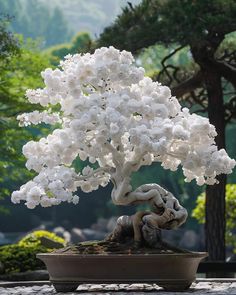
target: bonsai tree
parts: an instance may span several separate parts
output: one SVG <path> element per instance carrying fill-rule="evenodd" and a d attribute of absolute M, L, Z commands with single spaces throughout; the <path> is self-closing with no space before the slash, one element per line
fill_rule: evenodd
<path fill-rule="evenodd" d="M 217 150 L 214 138 L 217 134 L 214 126 L 210 124 L 208 119 L 195 114 L 191 114 L 187 108 L 182 109 L 177 99 L 172 96 L 169 88 L 144 76 L 144 69 L 134 66 L 132 54 L 126 51 L 121 52 L 113 47 L 96 49 L 95 54 L 69 55 L 60 64 L 60 69 L 46 69 L 42 74 L 45 84 L 45 89 L 27 90 L 26 94 L 30 103 L 39 104 L 47 109 L 42 112 L 36 111 L 18 116 L 21 125 L 37 124 L 42 122 L 59 126 L 51 134 L 37 142 L 29 141 L 23 148 L 23 153 L 27 159 L 26 167 L 39 174 L 12 194 L 12 202 L 17 203 L 24 200 L 27 207 L 32 209 L 39 205 L 47 207 L 65 202 L 79 203 L 79 196 L 75 195 L 79 187 L 85 193 L 98 189 L 99 185 L 106 186 L 110 180 L 114 184 L 111 196 L 114 205 L 134 205 L 147 202 L 150 206 L 150 210 L 138 212 L 132 216 L 123 216 L 118 219 L 116 228 L 106 240 L 119 242 L 126 241 L 127 236 L 133 235 L 136 248 L 142 245 L 166 250 L 169 246 L 161 240 L 160 229 L 175 229 L 186 221 L 187 213 L 172 193 L 155 183 L 142 185 L 133 191 L 131 184 L 131 174 L 144 165 L 149 165 L 153 162 L 161 162 L 164 169 L 176 170 L 180 164 L 186 181 L 196 180 L 198 185 L 217 183 L 216 175 L 231 173 L 236 162 L 229 157 L 224 149 Z M 75 171 L 72 165 L 77 156 L 83 161 L 88 160 L 92 165 L 84 168 L 81 172 Z"/>

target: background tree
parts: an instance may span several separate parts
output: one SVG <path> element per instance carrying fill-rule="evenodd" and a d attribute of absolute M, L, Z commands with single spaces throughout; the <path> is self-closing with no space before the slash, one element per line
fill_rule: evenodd
<path fill-rule="evenodd" d="M 34 39 L 39 38 L 43 39 L 44 43 L 43 46 L 46 47 L 56 44 L 67 42 L 70 38 L 72 33 L 68 26 L 61 9 L 56 6 L 51 10 L 44 4 L 38 0 L 29 0 L 25 1 L 17 0 L 11 0 L 7 1 L 3 0 L 0 0 L 0 11 L 14 17 L 10 25 L 10 30 L 15 33 L 23 34 L 25 38 L 29 37 Z"/>
<path fill-rule="evenodd" d="M 1 16 L 0 17 L 0 65 L 6 61 L 7 61 L 14 55 L 18 54 L 19 50 L 16 38 L 7 30 L 7 23 L 9 20 L 8 18 Z M 2 131 L 4 128 L 4 121 L 2 116 L 2 112 L 1 103 L 2 99 L 0 95 L 0 136 L 2 135 Z M 2 176 L 2 174 L 4 170 L 4 162 L 3 165 L 3 170 L 0 164 L 0 173 Z M 0 81 L 0 88 L 1 88 L 5 81 L 4 82 L 1 78 Z M 0 194 L 0 200 L 4 197 Z M 0 205 L 0 211 L 4 210 L 3 209 Z"/>
<path fill-rule="evenodd" d="M 67 26 L 67 23 L 65 19 L 61 10 L 57 7 L 56 7 L 53 12 L 48 22 L 47 26 L 47 30 L 45 31 L 46 45 L 49 46 L 67 41 L 71 35 Z"/>
<path fill-rule="evenodd" d="M 18 43 L 17 39 L 15 38 L 11 32 L 7 30 L 7 26 L 10 19 L 8 18 L 10 17 L 2 16 L 0 13 L 0 61 L 2 61 L 13 55 L 18 53 L 19 52 Z"/>
<path fill-rule="evenodd" d="M 216 141 L 219 148 L 225 148 L 225 132 L 226 124 L 235 117 L 235 98 L 236 77 L 235 58 L 236 48 L 222 50 L 226 36 L 236 30 L 236 24 L 235 20 L 236 6 L 235 1 L 216 0 L 198 1 L 187 0 L 183 1 L 177 0 L 173 1 L 167 0 L 163 1 L 155 0 L 148 1 L 144 0 L 141 4 L 135 7 L 131 5 L 125 8 L 114 24 L 106 29 L 98 41 L 98 46 L 113 45 L 118 48 L 129 50 L 136 53 L 142 49 L 155 44 L 161 44 L 174 47 L 171 53 L 161 61 L 163 68 L 157 77 L 161 80 L 167 79 L 172 89 L 172 94 L 179 98 L 186 99 L 193 104 L 198 104 L 202 112 L 207 111 L 211 123 L 215 125 L 218 134 Z M 219 184 L 206 188 L 206 244 L 210 260 L 225 260 L 225 192 L 226 176 L 219 176 Z M 183 73 L 179 68 L 167 63 L 168 59 L 176 53 L 186 47 L 188 47 L 195 65 L 189 74 Z M 230 92 L 224 102 L 224 91 Z"/>

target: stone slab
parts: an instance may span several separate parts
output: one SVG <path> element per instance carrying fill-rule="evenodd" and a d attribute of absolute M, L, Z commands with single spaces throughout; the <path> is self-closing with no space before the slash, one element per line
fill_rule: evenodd
<path fill-rule="evenodd" d="M 193 295 L 201 295 L 208 294 L 223 295 L 227 294 L 236 295 L 236 279 L 197 279 L 195 283 L 193 283 L 191 287 L 188 291 L 184 292 L 166 292 L 156 284 L 86 284 L 81 284 L 75 292 L 59 293 L 56 292 L 53 287 L 48 281 L 34 282 L 0 282 L 0 295 L 28 295 L 32 294 L 43 295 L 51 295 L 55 294 L 66 295 L 77 295 L 75 294 L 86 295 L 90 294 L 95 295 L 109 295 L 113 294 L 118 295 L 143 295 L 148 293 L 150 295 Z"/>

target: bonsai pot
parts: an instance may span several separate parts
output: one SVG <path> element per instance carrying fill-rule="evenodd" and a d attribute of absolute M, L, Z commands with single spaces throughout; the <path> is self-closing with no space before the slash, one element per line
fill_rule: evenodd
<path fill-rule="evenodd" d="M 75 291 L 80 284 L 85 283 L 155 283 L 169 291 L 182 291 L 188 289 L 196 278 L 196 274 L 199 263 L 203 258 L 207 257 L 207 253 L 203 252 L 193 252 L 191 253 L 149 254 L 110 254 L 106 255 L 90 254 L 83 255 L 79 254 L 48 253 L 44 254 L 37 254 L 37 258 L 41 259 L 45 264 L 49 272 L 50 280 L 57 292 Z"/>

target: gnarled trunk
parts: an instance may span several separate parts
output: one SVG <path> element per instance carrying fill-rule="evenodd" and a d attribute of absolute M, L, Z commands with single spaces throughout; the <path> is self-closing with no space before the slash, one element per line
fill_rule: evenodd
<path fill-rule="evenodd" d="M 112 191 L 112 199 L 114 204 L 121 205 L 132 205 L 144 203 L 148 203 L 150 206 L 150 210 L 138 212 L 132 216 L 121 216 L 117 221 L 117 225 L 114 231 L 109 235 L 108 240 L 120 242 L 124 241 L 127 236 L 133 236 L 134 244 L 137 247 L 144 244 L 150 247 L 162 249 L 168 248 L 174 250 L 178 248 L 169 245 L 161 240 L 161 229 L 173 229 L 178 227 L 186 221 L 187 215 L 186 209 L 181 206 L 176 198 L 169 192 L 157 184 L 146 184 L 142 185 L 133 191 L 130 182 L 130 176 L 122 176 L 121 170 L 119 173 L 114 174 L 112 177 L 114 187 Z"/>

